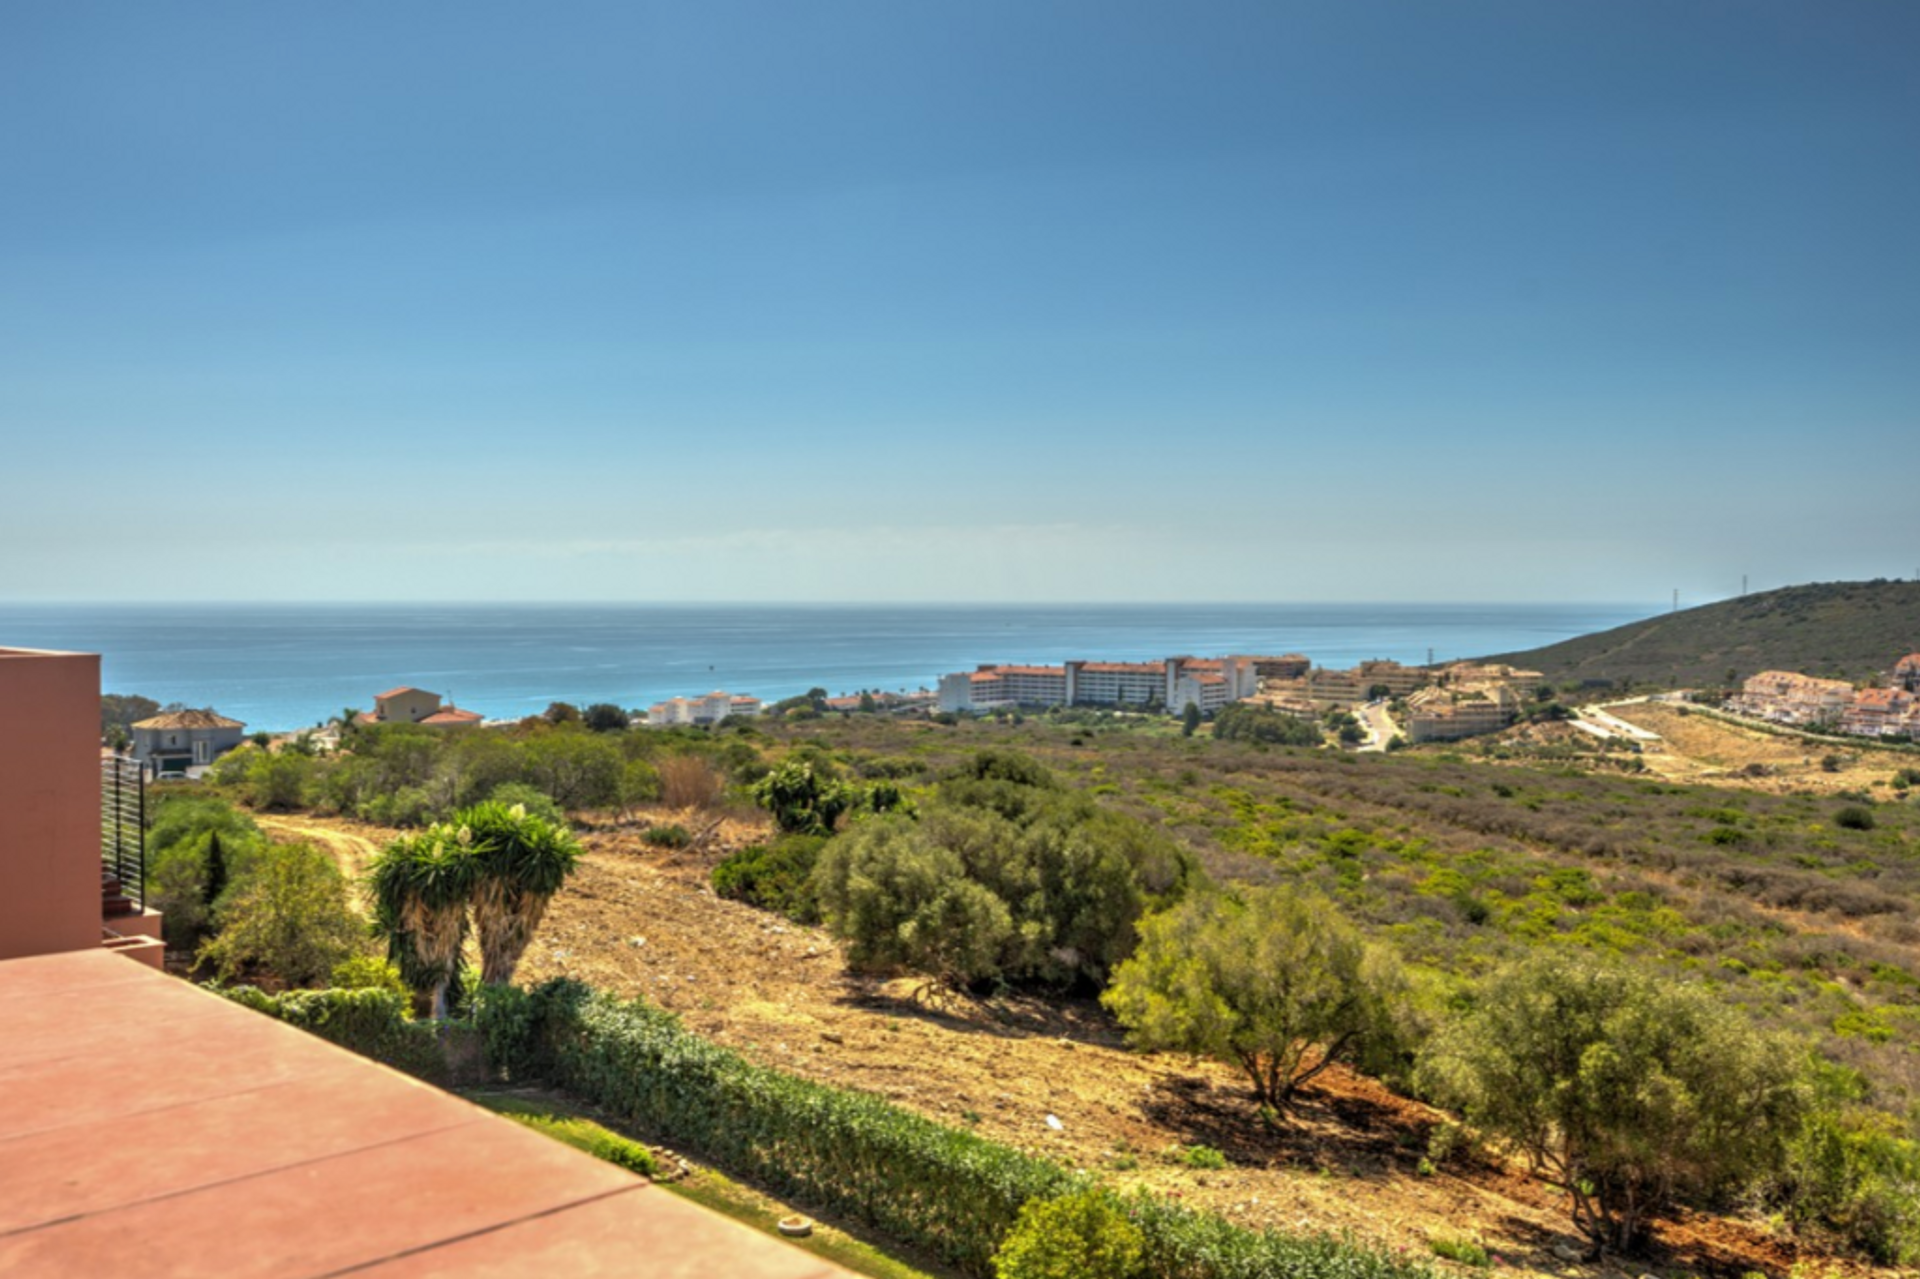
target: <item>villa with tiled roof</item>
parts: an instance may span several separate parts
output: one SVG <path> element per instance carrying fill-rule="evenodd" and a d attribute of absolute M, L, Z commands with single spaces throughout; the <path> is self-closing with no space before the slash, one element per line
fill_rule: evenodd
<path fill-rule="evenodd" d="M 459 708 L 448 702 L 444 703 L 439 694 L 409 686 L 400 686 L 376 695 L 374 710 L 356 715 L 356 723 L 365 725 L 384 724 L 419 724 L 434 727 L 474 726 L 483 722 L 483 715 Z"/>
<path fill-rule="evenodd" d="M 245 724 L 206 709 L 188 709 L 166 712 L 131 724 L 131 754 L 153 775 L 183 776 L 192 768 L 207 765 L 218 755 L 239 745 L 245 738 Z"/>

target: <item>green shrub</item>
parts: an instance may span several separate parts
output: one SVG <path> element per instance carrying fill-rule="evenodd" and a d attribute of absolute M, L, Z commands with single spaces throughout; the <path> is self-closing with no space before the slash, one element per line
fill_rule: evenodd
<path fill-rule="evenodd" d="M 831 835 L 840 816 L 855 805 L 861 798 L 857 789 L 830 776 L 812 761 L 804 758 L 788 758 L 752 784 L 749 791 L 756 803 L 769 812 L 780 832 L 791 834 Z"/>
<path fill-rule="evenodd" d="M 1391 953 L 1368 944 L 1329 901 L 1280 887 L 1244 887 L 1237 894 L 1201 893 L 1142 923 L 1142 944 L 1117 970 L 1102 1002 L 1116 1014 L 1136 1046 L 1201 1054 L 1239 1066 L 1260 1102 L 1284 1110 L 1299 1087 L 1335 1062 L 1349 1060 L 1394 1038 L 1394 1012 L 1404 983 Z"/>
<path fill-rule="evenodd" d="M 1461 1108 L 1468 1122 L 1513 1145 L 1572 1195 L 1574 1222 L 1601 1248 L 1625 1252 L 1637 1247 L 1649 1215 L 1678 1200 L 1712 1204 L 1756 1181 L 1765 1169 L 1777 1166 L 1805 1111 L 1798 1056 L 1791 1044 L 1756 1034 L 1741 1014 L 1704 988 L 1674 983 L 1628 967 L 1548 953 L 1502 971 L 1486 982 L 1474 1011 L 1442 1028 L 1421 1063 L 1420 1080 L 1438 1099 Z"/>
<path fill-rule="evenodd" d="M 1216 715 L 1211 732 L 1215 739 L 1225 741 L 1242 741 L 1278 745 L 1319 746 L 1323 742 L 1320 726 L 1310 720 L 1280 713 L 1270 708 L 1249 704 L 1235 703 L 1222 708 Z"/>
<path fill-rule="evenodd" d="M 947 781 L 916 822 L 896 816 L 866 819 L 822 849 L 812 882 L 827 926 L 850 943 L 849 961 L 863 968 L 911 967 L 960 985 L 996 979 L 1094 986 L 1134 949 L 1138 918 L 1153 906 L 1178 898 L 1196 874 L 1190 855 L 1163 833 L 1137 819 L 1098 808 L 1090 798 L 1060 790 L 1045 771 L 1022 755 L 983 752 Z"/>
<path fill-rule="evenodd" d="M 1145 1240 L 1139 1228 L 1128 1218 L 1121 1204 L 1107 1192 L 1089 1190 L 1052 1199 L 1030 1201 L 1021 1209 L 1016 1224 L 993 1259 L 995 1279 L 1145 1279 L 1143 1260 Z"/>
<path fill-rule="evenodd" d="M 246 970 L 265 970 L 291 986 L 325 980 L 336 966 L 371 945 L 363 924 L 348 905 L 346 879 L 328 853 L 308 844 L 273 845 L 256 858 L 219 904 L 214 914 L 217 930 L 213 938 L 201 946 L 198 957 L 225 981 Z"/>
<path fill-rule="evenodd" d="M 1779 1166 L 1770 1195 L 1797 1230 L 1826 1236 L 1886 1266 L 1910 1267 L 1920 1262 L 1920 1145 L 1901 1135 L 1896 1120 L 1859 1104 L 1868 1089 L 1864 1079 L 1851 1071 L 1821 1063 L 1815 1073 L 1819 1102 Z"/>
<path fill-rule="evenodd" d="M 1484 1247 L 1475 1241 L 1444 1236 L 1434 1236 L 1429 1241 L 1429 1246 L 1435 1255 L 1472 1267 L 1483 1268 L 1490 1266 L 1490 1259 Z"/>
<path fill-rule="evenodd" d="M 1838 810 L 1833 817 L 1835 825 L 1844 829 L 1860 831 L 1869 831 L 1875 829 L 1876 823 L 1873 812 L 1864 806 L 1850 805 Z"/>
<path fill-rule="evenodd" d="M 485 797 L 486 801 L 511 807 L 518 804 L 530 815 L 556 826 L 565 827 L 568 821 L 563 810 L 548 794 L 533 786 L 523 782 L 506 782 L 492 788 Z"/>
<path fill-rule="evenodd" d="M 817 923 L 820 919 L 819 903 L 810 878 L 826 839 L 816 836 L 791 835 L 778 838 L 767 845 L 752 844 L 729 855 L 714 868 L 711 882 L 717 895 L 775 911 L 803 923 Z"/>
<path fill-rule="evenodd" d="M 828 844 L 821 853 L 811 881 L 828 928 L 848 942 L 848 962 L 856 968 L 881 971 L 907 967 L 962 986 L 1002 974 L 1002 949 L 1015 931 L 1006 903 L 966 874 L 966 865 L 954 851 L 930 840 L 920 826 L 903 818 L 872 820 Z"/>
<path fill-rule="evenodd" d="M 444 1082 L 448 1073 L 446 1056 L 433 1026 L 410 1018 L 406 996 L 384 989 L 328 989 L 289 991 L 274 996 L 249 985 L 215 990 L 225 997 L 307 1031 L 340 1046 L 431 1082 Z"/>
<path fill-rule="evenodd" d="M 1226 1168 L 1228 1164 L 1225 1154 L 1216 1148 L 1204 1145 L 1196 1145 L 1186 1148 L 1181 1157 L 1181 1162 L 1191 1168 L 1207 1170 L 1218 1170 Z"/>
<path fill-rule="evenodd" d="M 329 977 L 330 988 L 340 990 L 382 990 L 404 997 L 410 997 L 410 992 L 398 969 L 390 960 L 374 955 L 365 954 L 353 956 L 335 965 Z"/>
<path fill-rule="evenodd" d="M 685 827 L 677 824 L 650 825 L 641 834 L 642 840 L 650 846 L 669 849 L 678 849 L 686 847 L 692 841 L 692 837 Z"/>

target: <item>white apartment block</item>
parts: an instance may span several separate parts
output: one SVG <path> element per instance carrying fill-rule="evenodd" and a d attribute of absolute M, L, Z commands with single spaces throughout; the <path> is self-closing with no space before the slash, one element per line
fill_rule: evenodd
<path fill-rule="evenodd" d="M 1183 656 L 1139 663 L 1072 660 L 1058 666 L 984 665 L 972 672 L 958 672 L 941 677 L 937 704 L 942 711 L 980 711 L 1016 706 L 1116 706 L 1162 709 L 1177 715 L 1189 704 L 1197 704 L 1205 714 L 1257 692 L 1259 678 L 1252 657 L 1201 659 Z"/>
<path fill-rule="evenodd" d="M 733 695 L 723 691 L 717 691 L 696 698 L 676 697 L 649 707 L 647 723 L 652 726 L 695 725 L 712 725 L 730 717 L 759 715 L 761 708 L 760 699 L 751 696 Z"/>

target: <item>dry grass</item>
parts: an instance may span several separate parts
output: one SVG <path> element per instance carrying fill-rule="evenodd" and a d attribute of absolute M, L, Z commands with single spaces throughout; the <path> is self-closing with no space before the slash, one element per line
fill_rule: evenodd
<path fill-rule="evenodd" d="M 656 766 L 661 781 L 663 805 L 669 808 L 708 811 L 720 806 L 726 780 L 707 759 L 698 756 L 680 755 L 661 759 Z"/>

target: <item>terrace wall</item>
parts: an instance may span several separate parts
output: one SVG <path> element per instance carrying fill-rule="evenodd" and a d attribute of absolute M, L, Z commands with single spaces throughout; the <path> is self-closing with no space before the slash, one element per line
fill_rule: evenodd
<path fill-rule="evenodd" d="M 99 661 L 98 655 L 0 648 L 0 960 L 96 947 L 101 939 Z"/>

